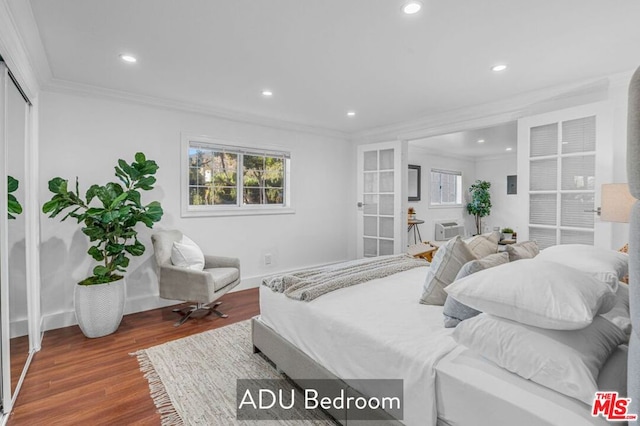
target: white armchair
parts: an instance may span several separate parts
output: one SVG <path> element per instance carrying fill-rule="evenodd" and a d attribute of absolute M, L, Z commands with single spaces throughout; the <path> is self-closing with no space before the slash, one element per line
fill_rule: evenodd
<path fill-rule="evenodd" d="M 174 312 L 181 314 L 182 318 L 173 325 L 180 326 L 194 313 L 200 311 L 207 311 L 207 315 L 213 313 L 223 318 L 229 317 L 216 309 L 221 303 L 215 301 L 240 283 L 240 259 L 227 257 L 205 255 L 205 265 L 202 271 L 194 270 L 173 265 L 171 261 L 171 255 L 174 242 L 180 242 L 183 234 L 177 230 L 159 231 L 151 237 L 155 253 L 155 257 L 159 267 L 159 291 L 161 299 L 180 300 L 196 303 L 185 310 L 174 308 Z"/>

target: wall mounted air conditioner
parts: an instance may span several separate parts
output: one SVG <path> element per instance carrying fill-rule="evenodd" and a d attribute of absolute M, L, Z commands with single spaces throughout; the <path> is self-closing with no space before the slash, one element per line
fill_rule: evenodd
<path fill-rule="evenodd" d="M 464 225 L 459 225 L 457 222 L 451 221 L 447 222 L 437 222 L 435 225 L 435 241 L 442 241 L 450 239 L 458 235 L 464 236 Z"/>

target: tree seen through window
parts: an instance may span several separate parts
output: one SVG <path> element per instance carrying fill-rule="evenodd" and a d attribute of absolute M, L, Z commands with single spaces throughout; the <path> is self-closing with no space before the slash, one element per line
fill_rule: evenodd
<path fill-rule="evenodd" d="M 189 204 L 194 206 L 209 205 L 242 205 L 283 205 L 285 201 L 285 169 L 286 163 L 284 155 L 280 156 L 267 154 L 235 152 L 230 150 L 215 148 L 195 147 L 191 146 L 189 150 Z"/>

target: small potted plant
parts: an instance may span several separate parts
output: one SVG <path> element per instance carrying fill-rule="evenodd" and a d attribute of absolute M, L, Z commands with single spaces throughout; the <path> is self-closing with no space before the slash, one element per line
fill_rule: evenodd
<path fill-rule="evenodd" d="M 44 204 L 42 209 L 51 219 L 66 210 L 70 210 L 61 220 L 71 217 L 83 224 L 81 230 L 89 238 L 90 246 L 87 252 L 98 264 L 93 268 L 91 276 L 76 284 L 74 294 L 74 305 L 79 326 L 87 337 L 101 337 L 116 331 L 123 316 L 125 298 L 124 273 L 129 265 L 129 256 L 141 256 L 145 251 L 145 247 L 138 239 L 135 227 L 140 222 L 150 228 L 161 219 L 163 212 L 160 202 L 154 201 L 146 205 L 141 204 L 141 191 L 151 190 L 156 181 L 154 175 L 158 169 L 156 162 L 147 159 L 143 153 L 136 153 L 134 162 L 129 164 L 120 158 L 114 172 L 120 182 L 110 182 L 102 186 L 94 184 L 88 189 L 84 198 L 80 195 L 77 177 L 74 191 L 68 191 L 68 181 L 59 177 L 49 180 L 49 190 L 54 194 L 50 201 Z"/>
<path fill-rule="evenodd" d="M 408 210 L 408 219 L 410 220 L 414 220 L 416 217 L 416 213 L 414 207 L 409 207 Z"/>
<path fill-rule="evenodd" d="M 511 240 L 513 237 L 513 229 L 506 227 L 502 229 L 502 235 L 504 240 Z"/>

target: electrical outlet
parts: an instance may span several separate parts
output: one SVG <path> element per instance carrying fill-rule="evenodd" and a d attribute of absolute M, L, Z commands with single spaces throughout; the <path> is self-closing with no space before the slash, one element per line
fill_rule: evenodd
<path fill-rule="evenodd" d="M 271 253 L 266 253 L 264 256 L 264 262 L 265 266 L 271 265 L 272 261 L 272 257 Z"/>

